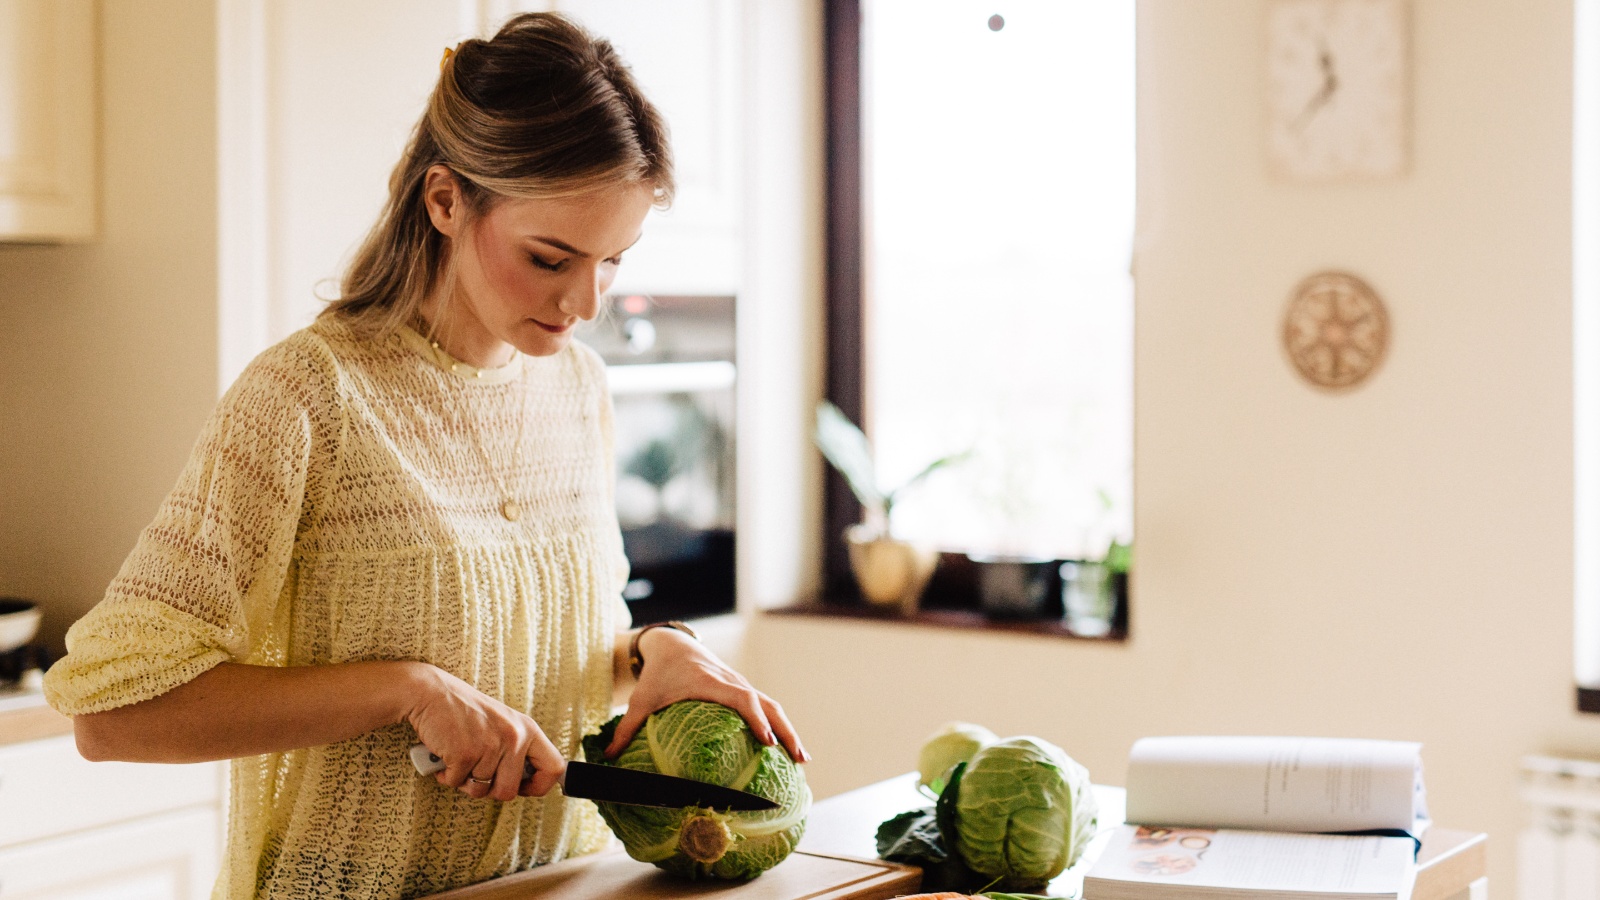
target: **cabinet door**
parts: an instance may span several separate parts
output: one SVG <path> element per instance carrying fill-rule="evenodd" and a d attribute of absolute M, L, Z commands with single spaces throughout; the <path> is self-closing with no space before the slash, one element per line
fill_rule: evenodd
<path fill-rule="evenodd" d="M 677 193 L 671 209 L 651 212 L 644 227 L 644 239 L 628 253 L 612 293 L 631 293 L 737 295 L 740 286 L 741 264 L 741 9 L 737 0 L 584 0 L 492 0 L 484 5 L 483 33 L 491 34 L 507 16 L 519 11 L 559 10 L 616 46 L 643 89 L 668 122 L 674 157 Z"/>
<path fill-rule="evenodd" d="M 81 240 L 92 236 L 95 222 L 94 183 L 94 22 L 92 0 L 0 0 L 0 240 L 21 241 Z"/>
<path fill-rule="evenodd" d="M 220 809 L 224 764 L 158 765 L 111 762 L 90 763 L 78 755 L 71 736 L 60 737 L 0 747 L 0 848 L 186 807 L 208 805 Z"/>
<path fill-rule="evenodd" d="M 0 851 L 0 900 L 197 900 L 209 896 L 218 871 L 220 816 L 215 810 L 201 808 L 88 831 Z"/>

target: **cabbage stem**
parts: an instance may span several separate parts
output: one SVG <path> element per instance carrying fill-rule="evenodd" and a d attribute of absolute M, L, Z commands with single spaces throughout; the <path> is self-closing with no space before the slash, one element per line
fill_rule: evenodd
<path fill-rule="evenodd" d="M 732 836 L 727 826 L 720 818 L 713 815 L 700 814 L 688 818 L 681 827 L 679 837 L 679 849 L 689 858 L 703 864 L 710 865 L 721 859 L 732 844 Z"/>

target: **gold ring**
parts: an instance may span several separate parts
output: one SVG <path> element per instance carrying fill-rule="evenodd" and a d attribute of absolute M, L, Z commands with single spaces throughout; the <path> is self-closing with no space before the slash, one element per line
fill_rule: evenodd
<path fill-rule="evenodd" d="M 481 779 L 474 776 L 469 776 L 469 781 L 483 785 L 493 785 L 493 778 L 487 779 Z"/>

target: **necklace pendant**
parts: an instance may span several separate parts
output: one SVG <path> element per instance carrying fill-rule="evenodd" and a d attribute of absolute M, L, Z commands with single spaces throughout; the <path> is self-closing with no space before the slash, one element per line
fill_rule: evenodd
<path fill-rule="evenodd" d="M 500 510 L 504 518 L 509 521 L 514 522 L 520 519 L 522 512 L 520 505 L 516 500 L 507 498 L 501 505 Z"/>

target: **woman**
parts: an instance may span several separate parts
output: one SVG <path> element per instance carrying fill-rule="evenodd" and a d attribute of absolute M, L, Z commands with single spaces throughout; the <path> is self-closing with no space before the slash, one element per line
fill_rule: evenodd
<path fill-rule="evenodd" d="M 68 632 L 68 655 L 48 673 L 46 691 L 54 707 L 74 717 L 79 749 L 87 758 L 169 762 L 233 759 L 227 858 L 216 895 L 227 898 L 408 897 L 444 890 L 596 849 L 606 834 L 592 806 L 548 794 L 584 735 L 608 719 L 614 687 L 638 675 L 612 754 L 624 747 L 649 713 L 679 699 L 707 699 L 738 709 L 759 739 L 808 759 L 783 711 L 682 630 L 664 627 L 629 633 L 620 591 L 627 574 L 612 503 L 611 416 L 601 361 L 570 337 L 577 322 L 593 318 L 649 208 L 669 202 L 674 184 L 665 126 L 610 47 L 555 14 L 519 15 L 489 41 L 467 41 L 444 58 L 440 81 L 391 180 L 389 204 L 344 277 L 341 295 L 314 324 L 260 355 L 219 403 L 178 482 L 98 606 Z M 406 749 L 419 739 L 448 764 L 433 780 L 414 775 Z M 538 773 L 524 784 L 524 760 Z"/>

